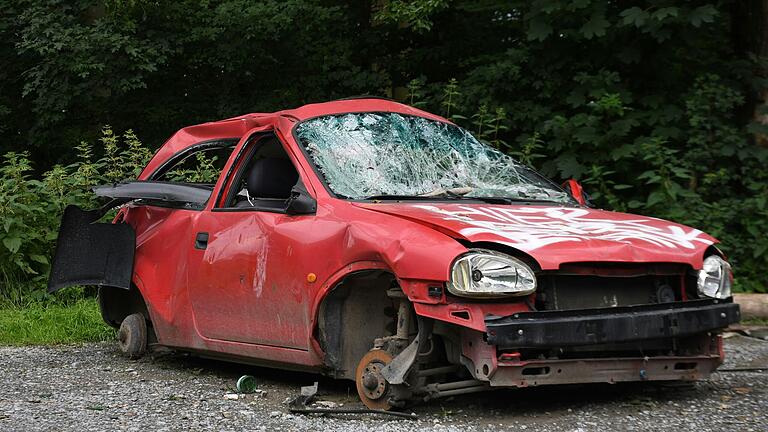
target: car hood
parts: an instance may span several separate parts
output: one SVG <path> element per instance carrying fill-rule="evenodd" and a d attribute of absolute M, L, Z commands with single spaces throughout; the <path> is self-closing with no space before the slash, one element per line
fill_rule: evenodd
<path fill-rule="evenodd" d="M 553 270 L 559 268 L 560 264 L 570 262 L 671 262 L 688 264 L 695 268 L 701 268 L 704 250 L 718 240 L 699 230 L 664 220 L 636 215 L 584 208 L 540 206 L 536 205 L 498 205 L 443 203 L 354 203 L 355 206 L 403 218 L 429 226 L 455 238 L 467 240 L 471 242 L 490 242 L 504 244 L 524 252 L 535 258 L 543 270 Z"/>

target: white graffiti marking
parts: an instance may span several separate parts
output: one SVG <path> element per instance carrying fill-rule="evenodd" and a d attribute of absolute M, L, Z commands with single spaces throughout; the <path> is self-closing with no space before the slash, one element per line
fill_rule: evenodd
<path fill-rule="evenodd" d="M 622 242 L 645 242 L 662 247 L 694 249 L 696 242 L 707 245 L 714 243 L 709 238 L 703 237 L 701 231 L 694 229 L 686 229 L 677 225 L 666 225 L 665 221 L 646 218 L 620 220 L 589 217 L 595 213 L 585 209 L 540 207 L 520 208 L 458 206 L 458 210 L 451 210 L 428 205 L 415 206 L 439 214 L 446 220 L 460 221 L 467 226 L 459 230 L 461 234 L 468 237 L 473 235 L 490 233 L 505 238 L 512 244 L 526 250 L 532 250 L 554 243 L 599 240 Z"/>

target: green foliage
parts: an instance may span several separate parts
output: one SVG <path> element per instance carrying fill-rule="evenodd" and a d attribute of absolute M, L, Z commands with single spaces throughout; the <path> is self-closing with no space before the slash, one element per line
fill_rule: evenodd
<path fill-rule="evenodd" d="M 115 331 L 106 325 L 102 319 L 95 299 L 80 299 L 69 303 L 29 303 L 21 307 L 0 307 L 0 345 L 42 345 L 65 344 L 113 340 L 115 336 Z"/>
<path fill-rule="evenodd" d="M 0 253 L 0 276 L 5 281 L 0 286 L 0 297 L 16 301 L 22 298 L 24 293 L 19 291 L 34 291 L 45 285 L 61 215 L 67 205 L 74 204 L 87 208 L 95 206 L 94 198 L 89 188 L 96 185 L 134 178 L 147 163 L 151 154 L 138 140 L 133 132 L 127 131 L 120 140 L 107 125 L 100 140 L 105 155 L 95 161 L 92 145 L 84 142 L 77 146 L 77 160 L 69 165 L 55 165 L 38 179 L 31 177 L 32 166 L 27 153 L 10 152 L 4 155 L 0 170 Z"/>
<path fill-rule="evenodd" d="M 444 9 L 448 6 L 449 0 L 426 0 L 418 1 L 396 0 L 383 1 L 383 5 L 376 15 L 375 20 L 380 23 L 396 23 L 406 27 L 412 28 L 414 31 L 422 33 L 428 31 L 432 28 L 433 23 L 430 16 Z"/>
<path fill-rule="evenodd" d="M 189 1 L 0 0 L 0 58 L 7 59 L 0 70 L 0 153 L 16 152 L 5 156 L 0 214 L 0 267 L 36 277 L 44 273 L 51 240 L 36 245 L 32 237 L 46 239 L 56 233 L 49 219 L 65 202 L 91 199 L 71 182 L 114 181 L 123 175 L 115 167 L 136 173 L 150 150 L 139 147 L 129 151 L 137 157 L 122 157 L 116 142 L 130 146 L 129 131 L 120 138 L 98 126 L 111 123 L 117 131 L 134 127 L 142 141 L 155 147 L 174 131 L 189 124 L 361 94 L 393 95 L 408 103 L 441 114 L 475 131 L 480 138 L 518 157 L 557 181 L 571 177 L 583 181 L 598 206 L 649 214 L 689 224 L 718 236 L 734 264 L 740 290 L 766 290 L 768 254 L 766 200 L 766 147 L 767 126 L 752 119 L 768 112 L 763 100 L 768 86 L 768 60 L 764 56 L 765 2 L 641 0 L 614 2 L 603 0 L 390 0 L 365 2 L 345 0 L 233 0 Z M 78 146 L 81 141 L 94 142 L 102 139 L 97 156 Z M 187 169 L 186 178 L 208 181 L 204 174 Z"/>
<path fill-rule="evenodd" d="M 167 180 L 177 182 L 200 183 L 214 184 L 218 180 L 221 170 L 214 166 L 218 159 L 218 156 L 208 156 L 203 152 L 194 153 L 194 159 L 195 163 L 190 166 L 183 164 L 172 170 L 166 174 Z"/>
<path fill-rule="evenodd" d="M 505 110 L 499 107 L 493 115 L 487 104 L 481 104 L 468 119 L 459 113 L 470 113 L 471 108 L 447 101 L 463 93 L 457 80 L 450 80 L 440 93 L 442 106 L 452 109 L 452 117 L 490 144 L 507 147 L 508 152 L 524 163 L 540 169 L 554 178 L 576 177 L 585 184 L 593 202 L 602 207 L 620 211 L 632 211 L 672 220 L 699 228 L 721 239 L 721 248 L 727 253 L 737 270 L 736 291 L 766 291 L 764 270 L 768 262 L 768 240 L 764 234 L 768 228 L 768 150 L 756 148 L 731 121 L 733 111 L 744 102 L 741 94 L 725 84 L 718 76 L 708 74 L 696 80 L 686 94 L 685 111 L 672 109 L 659 113 L 642 113 L 642 104 L 625 105 L 620 92 L 593 91 L 595 81 L 609 86 L 617 80 L 602 71 L 598 76 L 577 76 L 575 81 L 589 84 L 584 93 L 583 111 L 570 116 L 559 115 L 542 123 L 542 130 L 518 136 L 517 145 L 509 145 L 497 138 L 504 133 Z M 674 125 L 666 123 L 667 118 L 674 119 Z M 631 144 L 625 141 L 636 134 Z"/>

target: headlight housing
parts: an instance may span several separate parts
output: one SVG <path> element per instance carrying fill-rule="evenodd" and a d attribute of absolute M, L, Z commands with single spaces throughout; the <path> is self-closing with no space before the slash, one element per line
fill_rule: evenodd
<path fill-rule="evenodd" d="M 451 275 L 448 285 L 448 291 L 456 296 L 486 298 L 516 296 L 523 296 L 534 292 L 536 288 L 536 278 L 532 269 L 522 261 L 511 256 L 490 250 L 480 249 L 475 249 L 455 260 L 451 271 Z"/>
<path fill-rule="evenodd" d="M 731 297 L 731 291 L 733 280 L 732 272 L 730 264 L 718 255 L 712 255 L 704 259 L 702 270 L 698 270 L 697 286 L 697 290 L 700 297 L 705 297 L 722 299 Z"/>

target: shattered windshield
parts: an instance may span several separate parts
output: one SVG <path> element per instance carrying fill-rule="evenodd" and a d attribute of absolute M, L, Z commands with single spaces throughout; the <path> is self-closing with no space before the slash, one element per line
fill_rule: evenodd
<path fill-rule="evenodd" d="M 388 196 L 439 197 L 481 197 L 571 203 L 571 198 L 554 184 L 512 158 L 489 146 L 483 144 L 465 130 L 453 125 L 420 117 L 390 113 L 352 113 L 314 118 L 301 123 L 296 130 L 297 137 L 321 172 L 331 190 L 337 195 L 352 199 Z"/>

